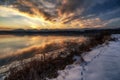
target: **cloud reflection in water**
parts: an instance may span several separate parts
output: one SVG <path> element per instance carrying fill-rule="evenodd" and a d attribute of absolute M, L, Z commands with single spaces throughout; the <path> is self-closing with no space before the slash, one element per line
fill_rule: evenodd
<path fill-rule="evenodd" d="M 82 42 L 86 40 L 86 38 L 85 37 L 77 36 L 76 37 L 70 36 L 13 36 L 10 35 L 6 36 L 0 36 L 0 66 L 3 65 L 7 64 L 14 61 L 23 59 L 31 57 L 36 55 L 37 54 L 45 53 L 59 49 L 66 47 L 68 45 L 65 43 L 70 42 Z"/>

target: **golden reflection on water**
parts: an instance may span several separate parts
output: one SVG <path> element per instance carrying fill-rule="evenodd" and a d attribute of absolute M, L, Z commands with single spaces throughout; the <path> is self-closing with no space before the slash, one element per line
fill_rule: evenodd
<path fill-rule="evenodd" d="M 74 40 L 82 42 L 87 38 L 79 36 L 75 37 L 71 36 L 21 36 L 5 35 L 0 35 L 0 59 L 2 59 L 8 57 L 15 56 L 23 54 L 33 54 L 42 52 L 40 50 L 44 49 L 47 45 L 48 46 L 53 50 L 55 49 L 64 47 L 64 43 L 62 42 L 67 41 L 76 41 Z M 49 48 L 48 51 L 50 50 Z M 46 50 L 45 52 L 47 52 Z M 52 47 L 54 48 L 51 48 Z"/>

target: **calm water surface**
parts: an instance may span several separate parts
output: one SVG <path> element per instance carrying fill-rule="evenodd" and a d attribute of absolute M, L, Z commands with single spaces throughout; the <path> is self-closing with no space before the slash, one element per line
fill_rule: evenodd
<path fill-rule="evenodd" d="M 45 44 L 55 42 L 57 43 L 65 40 L 69 40 L 67 41 L 74 39 L 83 39 L 83 37 L 79 36 L 75 37 L 71 36 L 36 36 L 38 35 L 34 36 L 22 36 L 6 35 L 0 35 L 0 66 L 2 66 L 10 63 L 14 61 L 30 57 L 35 55 L 36 49 L 37 48 L 40 46 L 44 46 Z"/>

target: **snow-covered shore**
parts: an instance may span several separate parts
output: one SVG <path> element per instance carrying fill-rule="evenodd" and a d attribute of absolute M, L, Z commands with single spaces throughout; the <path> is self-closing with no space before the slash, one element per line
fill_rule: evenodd
<path fill-rule="evenodd" d="M 21 66 L 10 68 L 9 72 L 10 74 L 4 78 L 6 79 L 4 80 L 17 80 L 19 77 L 19 80 L 33 79 L 40 80 L 38 79 L 45 80 L 46 80 L 47 76 L 49 78 L 56 78 L 51 80 L 83 80 L 85 75 L 85 73 L 87 70 L 87 65 L 89 64 L 98 56 L 103 52 L 106 46 L 108 41 L 111 40 L 111 36 L 108 34 L 101 34 L 99 35 L 93 36 L 90 38 L 86 40 L 83 40 L 83 42 L 79 41 L 79 39 L 75 40 L 62 42 L 62 44 L 64 44 L 62 48 L 63 49 L 65 48 L 65 50 L 60 50 L 60 49 L 50 52 L 49 55 L 50 55 L 51 52 L 52 54 L 49 58 L 48 55 L 48 54 L 44 54 L 43 57 L 44 58 L 43 60 L 39 60 L 40 57 L 33 59 L 29 62 L 24 64 L 24 61 L 22 64 L 21 62 Z M 45 50 L 48 49 L 46 45 Z M 104 44 L 104 45 L 101 44 L 105 43 Z M 34 74 L 33 75 L 33 76 L 30 75 Z M 95 49 L 90 49 L 93 48 Z M 50 45 L 51 47 L 51 44 Z"/>
<path fill-rule="evenodd" d="M 77 61 L 73 64 L 66 67 L 64 70 L 58 71 L 59 75 L 58 77 L 54 79 L 49 79 L 52 80 L 120 80 L 120 76 L 119 78 L 120 72 L 120 61 L 119 63 L 120 59 L 120 35 L 112 35 L 113 38 L 118 38 L 118 40 L 116 41 L 110 41 L 109 44 L 104 44 L 93 49 L 85 55 L 83 55 L 83 57 L 85 61 L 84 63 L 80 64 L 79 63 L 79 57 L 77 57 Z"/>

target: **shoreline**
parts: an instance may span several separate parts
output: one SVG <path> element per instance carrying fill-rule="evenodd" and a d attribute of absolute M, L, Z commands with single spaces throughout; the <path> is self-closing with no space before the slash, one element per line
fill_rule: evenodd
<path fill-rule="evenodd" d="M 91 38 L 87 42 L 86 44 L 86 42 L 82 44 L 78 45 L 80 44 L 74 42 L 72 43 L 68 43 L 70 44 L 66 46 L 67 48 L 68 49 L 61 50 L 61 53 L 60 51 L 60 50 L 54 52 L 53 51 L 51 57 L 52 56 L 53 57 L 52 55 L 58 53 L 60 53 L 60 54 L 56 56 L 58 57 L 51 59 L 53 58 L 49 58 L 45 59 L 46 55 L 43 55 L 43 59 L 42 61 L 40 60 L 34 59 L 29 62 L 24 64 L 23 62 L 22 65 L 23 66 L 18 67 L 10 68 L 9 75 L 4 79 L 7 80 L 15 80 L 19 78 L 19 80 L 27 80 L 29 78 L 33 80 L 35 79 L 37 80 L 39 79 L 46 80 L 46 78 L 54 78 L 58 76 L 58 75 L 57 71 L 59 70 L 63 70 L 66 66 L 67 65 L 72 64 L 74 62 L 73 57 L 75 55 L 76 55 L 80 56 L 81 60 L 81 62 L 84 62 L 84 60 L 81 55 L 82 53 L 90 51 L 91 49 L 92 48 L 98 45 L 105 43 L 105 42 L 110 40 L 111 39 L 111 35 L 101 34 L 96 36 L 95 36 Z M 62 58 L 61 56 L 62 53 Z M 29 76 L 32 75 L 34 76 Z M 93 42 L 94 40 L 94 44 Z"/>
<path fill-rule="evenodd" d="M 109 29 L 101 29 L 97 28 L 99 29 L 95 28 L 97 29 L 47 29 L 43 30 L 45 29 L 41 30 L 26 30 L 22 29 L 10 30 L 0 30 L 0 35 L 17 35 L 15 36 L 29 35 L 29 36 L 32 35 L 43 35 L 44 36 L 49 35 L 64 36 L 77 36 L 81 35 L 88 36 L 92 36 L 96 34 L 100 34 L 101 33 L 106 32 L 110 34 L 120 34 L 120 28 L 114 28 L 116 29 L 109 28 L 111 29 L 107 28 Z"/>

